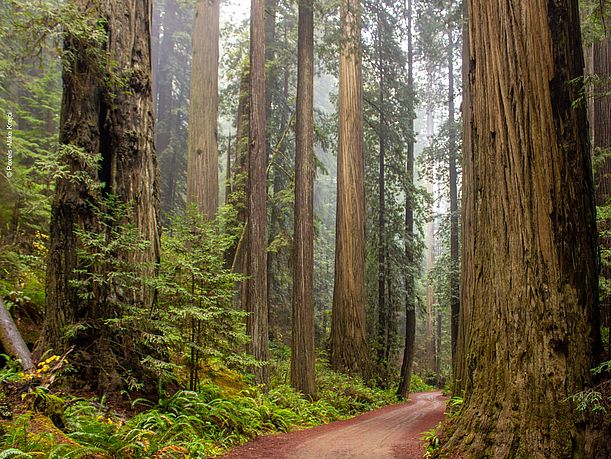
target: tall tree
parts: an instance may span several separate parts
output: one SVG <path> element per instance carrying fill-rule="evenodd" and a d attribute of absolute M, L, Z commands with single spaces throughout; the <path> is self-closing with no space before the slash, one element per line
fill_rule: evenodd
<path fill-rule="evenodd" d="M 407 399 L 410 389 L 414 355 L 414 349 L 416 329 L 415 286 L 413 270 L 414 258 L 414 202 L 412 190 L 407 191 L 405 205 L 406 259 L 409 264 L 406 271 L 405 324 L 406 322 L 404 350 L 400 376 L 400 381 L 397 393 L 400 397 Z M 414 182 L 414 138 L 413 140 L 415 111 L 414 102 L 413 53 L 412 21 L 413 17 L 413 11 L 412 0 L 407 0 L 406 20 L 407 24 L 407 53 L 408 89 L 410 93 L 410 101 L 408 125 L 408 129 L 411 135 L 407 145 L 407 163 L 406 172 L 409 185 L 413 188 Z"/>
<path fill-rule="evenodd" d="M 104 22 L 107 33 L 103 43 L 68 34 L 64 42 L 66 59 L 63 77 L 64 90 L 61 109 L 60 142 L 67 153 L 63 159 L 73 175 L 58 179 L 52 208 L 46 290 L 46 313 L 43 334 L 38 346 L 39 352 L 50 348 L 61 354 L 73 345 L 79 357 L 74 360 L 83 382 L 100 391 L 108 390 L 121 385 L 120 368 L 131 368 L 135 376 L 143 369 L 131 337 L 112 330 L 106 321 L 117 313 L 102 296 L 113 296 L 124 302 L 152 307 L 154 295 L 145 287 L 126 293 L 119 288 L 112 292 L 97 291 L 95 295 L 83 297 L 78 282 L 87 266 L 77 254 L 83 247 L 77 231 L 104 232 L 97 209 L 102 206 L 101 197 L 112 195 L 127 206 L 132 206 L 132 218 L 142 238 L 150 244 L 139 252 L 113 254 L 132 264 L 158 261 L 160 224 L 159 215 L 158 171 L 153 141 L 154 122 L 151 89 L 151 13 L 149 0 L 133 3 L 122 0 L 101 3 L 92 8 L 89 1 L 75 0 L 74 4 L 83 15 L 95 17 Z M 101 65 L 106 57 L 112 61 L 114 65 Z M 101 158 L 98 169 L 93 163 L 98 154 Z M 69 338 L 65 333 L 69 326 L 75 327 Z M 75 147 L 81 150 L 81 154 L 73 154 Z"/>
<path fill-rule="evenodd" d="M 452 363 L 455 359 L 460 304 L 459 289 L 459 241 L 458 236 L 459 226 L 458 193 L 457 156 L 455 113 L 454 52 L 455 48 L 454 35 L 454 25 L 451 17 L 448 17 L 447 26 L 448 51 L 447 53 L 448 75 L 448 150 L 450 225 L 450 282 L 451 346 Z M 452 0 L 448 5 L 448 16 L 452 16 Z"/>
<path fill-rule="evenodd" d="M 462 171 L 462 204 L 461 221 L 462 227 L 472 226 L 472 212 L 475 206 L 473 188 L 474 183 L 473 174 L 473 168 L 474 162 L 472 157 L 467 157 L 472 150 L 471 143 L 472 128 L 471 119 L 471 107 L 469 89 L 470 84 L 469 79 L 470 54 L 469 49 L 469 33 L 467 11 L 467 2 L 463 2 L 462 47 L 461 53 L 462 57 L 462 140 L 464 161 Z M 459 312 L 459 319 L 454 358 L 452 363 L 453 377 L 453 388 L 456 394 L 463 393 L 466 376 L 466 372 L 464 354 L 467 344 L 468 333 L 467 328 L 470 321 L 468 303 L 461 302 Z M 461 262 L 471 267 L 473 262 L 474 234 L 470 232 L 462 235 Z M 466 281 L 466 274 L 462 274 L 462 281 Z M 459 301 L 461 295 L 459 291 Z"/>
<path fill-rule="evenodd" d="M 390 324 L 388 311 L 389 307 L 386 303 L 387 267 L 386 255 L 387 251 L 386 216 L 386 202 L 385 197 L 386 191 L 385 164 L 387 127 L 383 108 L 385 92 L 385 59 L 383 38 L 385 30 L 380 17 L 384 12 L 377 11 L 377 34 L 376 39 L 378 76 L 378 93 L 379 121 L 378 134 L 379 152 L 378 165 L 379 169 L 378 182 L 379 193 L 378 226 L 378 327 L 378 363 L 383 366 L 388 366 L 390 336 L 389 331 Z"/>
<path fill-rule="evenodd" d="M 251 338 L 250 345 L 250 353 L 259 360 L 265 362 L 269 356 L 267 285 L 267 242 L 266 231 L 267 211 L 266 140 L 265 91 L 265 40 L 264 17 L 264 0 L 251 0 L 250 46 L 250 113 L 249 134 L 248 183 L 247 227 L 248 233 L 248 274 L 246 300 L 248 314 L 247 331 Z M 267 363 L 254 367 L 253 371 L 257 384 L 267 384 L 269 377 Z"/>
<path fill-rule="evenodd" d="M 586 67 L 594 76 L 594 88 L 592 88 L 592 97 L 590 101 L 588 114 L 591 131 L 591 142 L 593 150 L 593 156 L 598 159 L 595 175 L 595 182 L 596 204 L 601 207 L 611 206 L 611 82 L 611 37 L 594 43 L 586 49 L 589 62 L 586 62 Z M 602 326 L 611 327 L 611 260 L 608 255 L 611 248 L 611 219 L 601 220 L 599 222 L 601 254 L 601 275 L 606 281 L 603 285 L 607 286 L 605 290 L 601 292 L 601 306 L 600 304 Z M 611 335 L 608 334 L 607 339 L 608 358 L 611 359 Z"/>
<path fill-rule="evenodd" d="M 464 201 L 469 218 L 464 220 L 463 242 L 469 255 L 462 262 L 462 302 L 470 314 L 461 314 L 461 321 L 468 320 L 464 404 L 446 450 L 470 457 L 609 457 L 609 445 L 604 434 L 586 423 L 567 399 L 593 382 L 591 372 L 601 349 L 597 308 L 598 273 L 593 181 L 588 146 L 585 109 L 571 106 L 581 88 L 569 83 L 581 76 L 583 67 L 577 0 L 538 2 L 495 0 L 484 2 L 469 0 L 469 99 L 472 131 L 465 158 L 470 195 Z"/>
<path fill-rule="evenodd" d="M 219 196 L 217 119 L 218 115 L 218 72 L 219 50 L 219 0 L 200 0 L 197 5 L 193 25 L 193 55 L 190 102 L 189 131 L 187 178 L 187 202 L 196 204 L 199 210 L 208 218 L 212 218 L 217 213 Z"/>
<path fill-rule="evenodd" d="M 339 140 L 338 147 L 336 241 L 334 287 L 331 332 L 331 364 L 334 369 L 341 371 L 365 373 L 368 359 L 365 338 L 365 220 L 362 81 L 360 38 L 359 0 L 342 0 L 341 5 L 341 23 L 342 39 L 340 45 L 339 80 Z"/>
<path fill-rule="evenodd" d="M 294 274 L 293 278 L 291 382 L 294 387 L 306 395 L 313 396 L 316 392 L 315 369 L 314 336 L 313 272 L 314 210 L 313 204 L 314 182 L 313 117 L 314 35 L 313 10 L 313 0 L 308 0 L 299 3 L 298 46 L 298 76 L 296 130 L 296 160 L 294 236 Z"/>

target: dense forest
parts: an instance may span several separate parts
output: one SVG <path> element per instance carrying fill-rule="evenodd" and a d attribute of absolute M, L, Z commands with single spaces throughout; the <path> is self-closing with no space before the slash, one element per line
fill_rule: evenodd
<path fill-rule="evenodd" d="M 0 5 L 0 458 L 332 458 L 609 458 L 611 452 L 611 0 L 4 0 Z"/>

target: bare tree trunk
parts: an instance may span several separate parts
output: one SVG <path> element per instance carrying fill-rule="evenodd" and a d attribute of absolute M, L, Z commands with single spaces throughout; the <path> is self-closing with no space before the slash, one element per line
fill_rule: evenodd
<path fill-rule="evenodd" d="M 251 5 L 250 52 L 250 109 L 248 198 L 248 273 L 246 302 L 248 311 L 247 330 L 251 338 L 250 353 L 259 360 L 265 362 L 263 366 L 253 368 L 256 384 L 267 384 L 269 380 L 269 370 L 266 362 L 269 356 L 267 285 L 267 239 L 266 234 L 267 210 L 266 144 L 265 99 L 265 41 L 264 18 L 264 0 L 252 0 Z"/>
<path fill-rule="evenodd" d="M 379 170 L 378 183 L 379 187 L 378 244 L 378 341 L 378 364 L 386 368 L 388 364 L 388 357 L 386 350 L 388 346 L 389 336 L 388 330 L 389 326 L 387 319 L 388 313 L 388 307 L 385 301 L 387 276 L 386 271 L 386 256 L 385 205 L 385 155 L 386 151 L 385 136 L 385 120 L 383 111 L 384 95 L 384 68 L 382 56 L 383 49 L 382 36 L 382 26 L 378 11 L 377 24 L 377 31 L 376 44 L 378 57 L 379 87 L 378 105 L 379 109 L 379 120 L 380 122 L 378 136 L 379 144 Z"/>
<path fill-rule="evenodd" d="M 4 301 L 0 297 L 0 343 L 8 355 L 20 360 L 22 368 L 26 371 L 34 369 L 34 364 L 32 360 L 30 352 L 9 312 L 6 308 Z"/>
<path fill-rule="evenodd" d="M 315 370 L 313 279 L 313 250 L 314 232 L 313 228 L 314 216 L 313 200 L 314 186 L 313 114 L 314 37 L 313 9 L 313 0 L 309 0 L 299 4 L 297 113 L 296 120 L 296 159 L 295 198 L 293 304 L 291 379 L 292 385 L 305 395 L 314 396 L 316 391 Z"/>
<path fill-rule="evenodd" d="M 160 154 L 167 148 L 170 142 L 174 121 L 172 118 L 173 98 L 172 94 L 173 88 L 174 73 L 172 67 L 172 62 L 169 58 L 174 50 L 174 34 L 177 29 L 177 23 L 178 5 L 175 0 L 168 0 L 166 3 L 166 8 L 163 20 L 163 35 L 160 40 L 156 66 L 157 66 L 155 89 L 154 95 L 156 103 L 156 140 L 155 145 L 156 151 Z"/>
<path fill-rule="evenodd" d="M 74 36 L 66 36 L 64 46 L 68 52 L 63 79 L 64 90 L 61 114 L 60 143 L 81 148 L 87 155 L 101 155 L 101 168 L 88 166 L 86 162 L 73 157 L 65 158 L 73 173 L 85 174 L 93 184 L 105 183 L 103 188 L 92 186 L 87 181 L 64 178 L 58 180 L 52 205 L 46 290 L 46 310 L 44 328 L 37 350 L 39 354 L 50 348 L 60 354 L 73 344 L 79 357 L 73 361 L 84 384 L 101 391 L 114 389 L 122 384 L 118 371 L 120 367 L 130 368 L 137 378 L 144 372 L 131 336 L 119 335 L 106 324 L 106 320 L 115 316 L 118 311 L 109 310 L 109 303 L 98 293 L 89 301 L 78 296 L 83 292 L 70 281 L 81 279 L 75 269 L 84 269 L 76 254 L 81 244 L 75 230 L 100 231 L 98 217 L 93 208 L 104 194 L 115 194 L 125 205 L 133 205 L 131 220 L 139 230 L 141 237 L 151 244 L 139 253 L 115 253 L 133 265 L 158 262 L 160 252 L 159 239 L 160 229 L 159 210 L 158 171 L 153 142 L 154 122 L 152 103 L 150 46 L 151 10 L 149 0 L 130 4 L 123 0 L 100 4 L 93 10 L 87 0 L 79 0 L 74 2 L 81 12 L 98 17 L 105 22 L 109 38 L 102 50 L 91 43 Z M 113 292 L 121 301 L 151 308 L 154 300 L 154 292 L 144 285 L 140 290 L 129 294 Z M 101 71 L 100 63 L 90 57 L 100 55 L 104 50 L 115 65 L 103 67 L 114 70 Z M 80 324 L 78 335 L 70 339 L 64 337 L 65 327 Z M 147 271 L 144 275 L 155 274 Z"/>
<path fill-rule="evenodd" d="M 455 359 L 460 306 L 459 287 L 459 250 L 458 233 L 459 229 L 458 224 L 458 183 L 456 163 L 457 159 L 456 136 L 454 112 L 455 111 L 454 74 L 454 51 L 455 45 L 453 41 L 452 27 L 448 26 L 447 32 L 449 45 L 448 50 L 448 131 L 449 185 L 450 213 L 450 303 L 451 317 L 450 321 L 451 325 L 451 349 L 452 363 Z"/>
<path fill-rule="evenodd" d="M 407 147 L 407 162 L 406 173 L 410 189 L 406 191 L 405 214 L 406 248 L 406 259 L 408 263 L 405 280 L 406 289 L 405 306 L 405 316 L 406 324 L 404 350 L 399 384 L 397 395 L 403 399 L 407 399 L 410 389 L 414 355 L 414 350 L 416 327 L 415 290 L 413 270 L 415 269 L 414 262 L 414 220 L 413 216 L 414 202 L 413 196 L 414 174 L 414 104 L 415 92 L 413 76 L 413 37 L 412 20 L 413 13 L 412 0 L 407 0 L 407 57 L 408 71 L 409 111 L 408 130 L 410 137 Z"/>
<path fill-rule="evenodd" d="M 193 25 L 193 57 L 191 85 L 189 127 L 187 179 L 187 204 L 196 204 L 199 211 L 209 219 L 213 218 L 217 213 L 219 197 L 217 120 L 218 114 L 218 72 L 219 50 L 219 0 L 200 0 L 197 5 Z"/>
<path fill-rule="evenodd" d="M 445 449 L 456 456 L 505 458 L 514 457 L 544 458 L 609 457 L 609 443 L 605 435 L 607 426 L 595 427 L 566 399 L 593 383 L 590 369 L 595 365 L 601 349 L 597 309 L 598 277 L 594 192 L 587 136 L 585 108 L 572 106 L 581 88 L 571 83 L 582 74 L 583 65 L 577 1 L 535 2 L 492 0 L 485 2 L 469 0 L 469 97 L 472 126 L 470 148 L 465 155 L 467 178 L 472 182 L 463 190 L 476 196 L 465 197 L 466 213 L 463 244 L 470 256 L 463 260 L 462 299 L 470 313 L 459 320 L 469 320 L 466 353 L 465 396 L 455 429 Z"/>
<path fill-rule="evenodd" d="M 240 82 L 238 108 L 237 108 L 236 131 L 235 159 L 234 163 L 233 186 L 230 202 L 237 210 L 237 217 L 239 222 L 246 225 L 246 211 L 247 204 L 245 198 L 246 194 L 248 171 L 249 128 L 250 106 L 250 82 L 249 69 L 245 66 L 242 71 Z M 244 253 L 247 243 L 247 239 L 246 235 L 247 229 L 244 225 L 242 237 L 229 248 L 226 255 L 227 263 L 227 267 L 234 267 L 236 271 L 246 275 L 247 271 L 244 262 L 245 257 Z M 242 303 L 245 309 L 245 295 L 241 295 Z M 241 283 L 244 287 L 246 282 Z"/>
<path fill-rule="evenodd" d="M 472 227 L 472 211 L 474 207 L 474 195 L 472 187 L 474 183 L 473 172 L 474 161 L 471 155 L 472 150 L 471 141 L 472 128 L 471 113 L 469 72 L 470 62 L 468 21 L 466 3 L 464 1 L 463 6 L 462 57 L 462 121 L 463 131 L 462 148 L 464 160 L 462 170 L 462 196 L 461 217 L 462 227 Z M 467 303 L 462 300 L 464 293 L 459 291 L 460 308 L 458 329 L 456 343 L 456 349 L 452 364 L 453 368 L 453 390 L 455 395 L 462 395 L 466 375 L 465 360 L 464 356 L 469 335 L 467 326 L 471 322 Z M 462 234 L 461 263 L 471 267 L 473 262 L 474 233 Z M 468 276 L 471 276 L 467 270 L 461 269 L 462 282 L 469 284 Z"/>
<path fill-rule="evenodd" d="M 592 135 L 592 148 L 609 151 L 611 147 L 611 85 L 608 80 L 611 76 L 611 38 L 607 38 L 601 42 L 595 43 L 590 47 L 591 65 L 591 72 L 601 80 L 593 90 L 593 98 L 590 102 L 589 116 Z M 608 205 L 611 195 L 611 158 L 607 156 L 603 163 L 598 166 L 595 175 L 596 202 L 598 206 Z M 607 294 L 602 300 L 600 305 L 602 325 L 606 327 L 611 327 L 611 294 Z M 611 239 L 608 235 L 611 230 L 611 220 L 599 221 L 599 229 L 601 233 L 606 232 L 607 236 L 601 238 L 600 246 L 607 249 L 611 248 Z M 611 259 L 601 266 L 602 277 L 611 283 Z M 608 359 L 611 359 L 611 334 L 608 334 Z"/>
<path fill-rule="evenodd" d="M 232 186 L 231 163 L 231 139 L 232 137 L 230 131 L 227 136 L 228 144 L 226 158 L 226 166 L 225 189 L 225 198 L 224 202 L 226 206 L 229 202 L 230 197 L 232 190 Z"/>
<path fill-rule="evenodd" d="M 341 7 L 342 41 L 340 47 L 339 80 L 339 134 L 336 237 L 335 272 L 331 332 L 331 365 L 335 370 L 366 374 L 368 365 L 368 354 L 365 339 L 365 213 L 363 131 L 362 110 L 362 75 L 361 66 L 359 0 L 342 0 Z"/>

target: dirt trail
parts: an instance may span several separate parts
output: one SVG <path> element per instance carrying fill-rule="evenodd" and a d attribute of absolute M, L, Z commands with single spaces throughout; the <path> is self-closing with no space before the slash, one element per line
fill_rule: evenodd
<path fill-rule="evenodd" d="M 423 458 L 423 449 L 421 440 L 422 432 L 431 429 L 443 418 L 445 399 L 440 392 L 412 393 L 410 402 L 378 409 L 348 420 L 335 422 L 326 425 L 285 434 L 277 434 L 260 437 L 231 451 L 224 459 L 412 459 Z"/>

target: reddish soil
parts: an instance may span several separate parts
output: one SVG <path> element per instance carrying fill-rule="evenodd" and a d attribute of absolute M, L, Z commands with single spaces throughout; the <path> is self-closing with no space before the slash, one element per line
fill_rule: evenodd
<path fill-rule="evenodd" d="M 414 459 L 423 457 L 424 450 L 421 438 L 423 432 L 435 427 L 443 417 L 445 406 L 445 399 L 440 392 L 413 393 L 408 402 L 375 410 L 348 420 L 335 422 L 325 425 L 286 434 L 274 434 L 260 437 L 251 442 L 236 448 L 222 458 L 226 459 L 390 459 Z"/>

